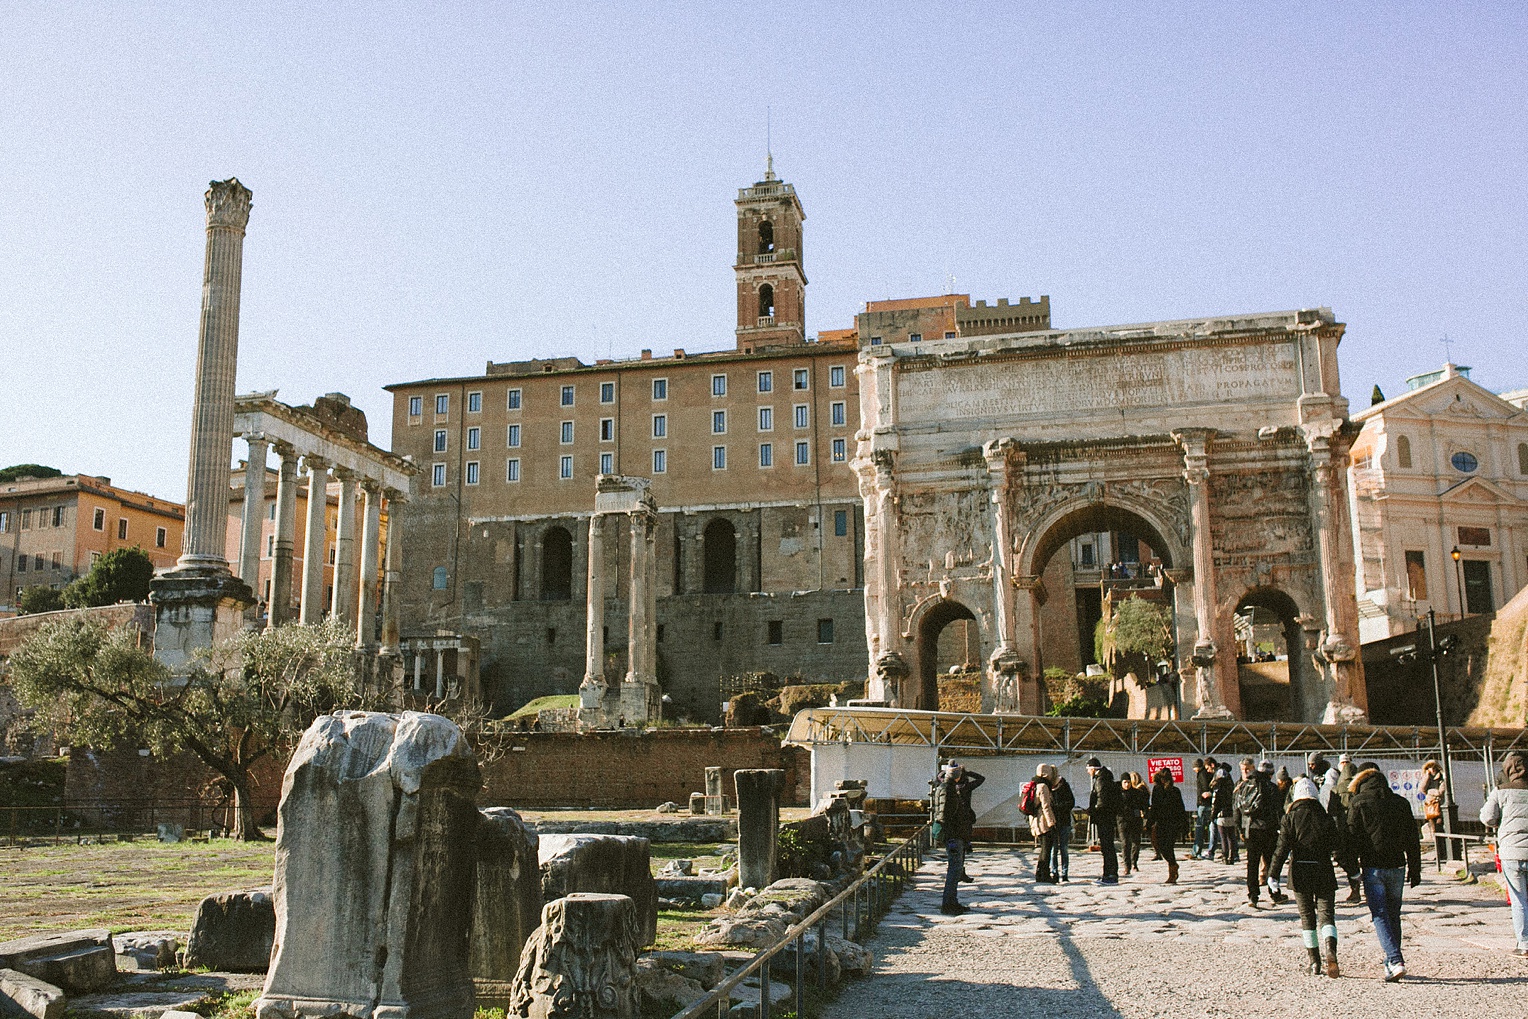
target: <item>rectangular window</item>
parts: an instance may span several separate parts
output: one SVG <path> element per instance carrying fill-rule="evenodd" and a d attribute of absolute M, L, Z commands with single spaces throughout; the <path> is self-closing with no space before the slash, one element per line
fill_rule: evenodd
<path fill-rule="evenodd" d="M 720 643 L 724 637 L 724 624 L 719 621 L 713 623 L 713 640 Z"/>
<path fill-rule="evenodd" d="M 652 417 L 652 436 L 655 438 L 663 438 L 667 436 L 667 430 L 666 426 L 667 420 L 665 414 L 654 414 Z"/>
<path fill-rule="evenodd" d="M 793 410 L 794 424 L 796 428 L 805 428 L 809 426 L 809 409 L 807 404 L 799 404 L 794 406 Z"/>
<path fill-rule="evenodd" d="M 573 478 L 573 457 L 570 455 L 562 455 L 559 461 L 559 479 L 566 480 Z"/>
<path fill-rule="evenodd" d="M 104 530 L 105 513 L 104 508 L 98 508 L 94 509 L 93 518 L 93 528 L 96 532 Z"/>
<path fill-rule="evenodd" d="M 518 448 L 521 444 L 521 426 L 518 424 L 512 424 L 507 427 L 507 447 L 512 448 Z"/>
<path fill-rule="evenodd" d="M 766 468 L 772 467 L 773 461 L 772 443 L 761 443 L 759 447 L 759 467 Z"/>
<path fill-rule="evenodd" d="M 655 401 L 663 401 L 667 399 L 668 387 L 668 381 L 665 377 L 652 380 L 652 399 Z"/>
<path fill-rule="evenodd" d="M 600 421 L 600 440 L 603 442 L 609 442 L 614 440 L 614 418 L 602 418 Z"/>
<path fill-rule="evenodd" d="M 274 549 L 275 535 L 273 534 L 267 537 L 267 541 L 266 558 L 274 558 Z"/>
<path fill-rule="evenodd" d="M 848 512 L 845 510 L 834 510 L 834 535 L 838 537 L 843 537 L 847 536 L 848 522 Z"/>
<path fill-rule="evenodd" d="M 574 441 L 574 421 L 562 421 L 560 427 L 560 444 L 572 444 Z"/>
<path fill-rule="evenodd" d="M 1490 563 L 1479 560 L 1464 560 L 1462 564 L 1466 606 L 1466 611 L 1471 614 L 1484 614 L 1494 611 L 1494 602 L 1491 579 Z"/>
<path fill-rule="evenodd" d="M 834 643 L 834 621 L 830 618 L 826 619 L 819 619 L 817 622 L 817 642 L 820 644 L 830 644 Z"/>
<path fill-rule="evenodd" d="M 468 413 L 480 413 L 482 409 L 482 394 L 479 390 L 467 393 L 467 409 Z"/>
<path fill-rule="evenodd" d="M 844 401 L 832 402 L 830 409 L 831 417 L 831 422 L 833 426 L 842 426 L 846 424 L 846 405 Z"/>
<path fill-rule="evenodd" d="M 481 431 L 479 427 L 472 427 L 467 430 L 467 450 L 476 450 L 480 449 L 481 443 Z"/>
<path fill-rule="evenodd" d="M 914 332 L 909 334 L 908 340 L 913 343 L 918 343 L 922 341 L 922 335 L 918 332 Z"/>
<path fill-rule="evenodd" d="M 420 417 L 422 414 L 422 396 L 410 396 L 408 402 L 408 415 L 411 417 Z"/>
<path fill-rule="evenodd" d="M 727 376 L 723 374 L 712 375 L 711 384 L 711 390 L 714 397 L 725 396 L 727 391 Z"/>
<path fill-rule="evenodd" d="M 808 465 L 810 462 L 810 444 L 805 441 L 798 441 L 795 445 L 795 463 L 798 465 Z"/>
<path fill-rule="evenodd" d="M 1080 565 L 1084 567 L 1091 568 L 1096 565 L 1095 552 L 1095 546 L 1091 543 L 1085 543 L 1080 546 Z"/>
<path fill-rule="evenodd" d="M 46 507 L 37 509 L 37 529 L 45 529 L 48 525 L 49 510 Z M 26 521 L 26 517 L 24 515 L 24 525 Z"/>
<path fill-rule="evenodd" d="M 117 535 L 118 540 L 126 540 L 128 535 L 128 518 L 118 518 Z"/>
<path fill-rule="evenodd" d="M 609 452 L 601 452 L 599 459 L 599 473 L 603 475 L 609 475 L 614 473 L 613 460 L 613 453 Z"/>
<path fill-rule="evenodd" d="M 335 565 L 337 560 L 337 549 L 335 545 L 330 545 L 328 549 L 328 564 L 331 566 Z M 326 597 L 324 602 L 332 604 L 330 598 Z"/>
<path fill-rule="evenodd" d="M 1405 562 L 1409 596 L 1414 601 L 1428 600 L 1428 590 L 1425 563 L 1425 553 L 1420 550 L 1405 550 Z"/>
<path fill-rule="evenodd" d="M 59 506 L 53 508 L 52 519 L 52 523 L 53 527 L 63 527 L 64 507 Z"/>
<path fill-rule="evenodd" d="M 450 398 L 448 394 L 437 394 L 435 398 L 435 413 L 437 417 L 443 417 L 448 415 L 449 409 Z"/>
<path fill-rule="evenodd" d="M 757 373 L 758 385 L 758 392 L 763 393 L 767 393 L 772 392 L 772 371 L 760 371 Z"/>
<path fill-rule="evenodd" d="M 835 388 L 842 388 L 845 386 L 846 370 L 844 366 L 830 366 L 830 387 Z"/>
<path fill-rule="evenodd" d="M 60 551 L 54 551 L 51 555 L 51 569 L 55 571 L 60 570 L 62 563 L 62 556 Z"/>
<path fill-rule="evenodd" d="M 1490 529 L 1486 527 L 1458 526 L 1457 531 L 1459 544 L 1482 547 L 1491 545 Z"/>
<path fill-rule="evenodd" d="M 614 402 L 615 394 L 614 382 L 605 382 L 600 384 L 600 402 L 603 404 L 609 404 Z"/>
<path fill-rule="evenodd" d="M 712 430 L 713 434 L 726 434 L 726 410 L 713 411 L 712 424 Z"/>
<path fill-rule="evenodd" d="M 466 463 L 465 482 L 468 485 L 477 485 L 479 482 L 479 462 L 475 461 L 470 461 Z"/>
<path fill-rule="evenodd" d="M 652 464 L 653 473 L 658 474 L 666 473 L 666 450 L 662 449 L 656 449 L 653 451 Z"/>
<path fill-rule="evenodd" d="M 9 528 L 10 515 L 9 511 L 0 511 L 0 533 L 8 532 Z"/>
<path fill-rule="evenodd" d="M 726 446 L 715 446 L 713 449 L 713 470 L 724 470 L 726 467 Z"/>
<path fill-rule="evenodd" d="M 447 450 L 448 434 L 446 429 L 437 429 L 434 433 L 434 445 L 433 447 L 435 452 L 443 452 Z"/>
<path fill-rule="evenodd" d="M 522 401 L 522 390 L 518 388 L 508 389 L 506 406 L 508 410 L 517 410 L 521 409 Z"/>
<path fill-rule="evenodd" d="M 22 573 L 27 572 L 28 555 L 22 554 L 17 557 L 17 572 Z"/>
<path fill-rule="evenodd" d="M 167 530 L 163 527 L 157 527 L 155 542 L 157 548 L 165 548 L 167 540 Z"/>
<path fill-rule="evenodd" d="M 831 448 L 831 458 L 833 462 L 845 462 L 846 458 L 846 440 L 842 438 L 833 438 Z"/>
<path fill-rule="evenodd" d="M 874 346 L 883 345 L 883 338 L 880 336 L 872 336 L 870 339 L 870 345 Z"/>
<path fill-rule="evenodd" d="M 20 529 L 25 530 L 31 527 L 32 509 L 22 509 L 21 514 Z"/>
<path fill-rule="evenodd" d="M 508 458 L 506 462 L 505 480 L 510 483 L 514 483 L 520 481 L 520 460 L 517 458 Z"/>
<path fill-rule="evenodd" d="M 276 517 L 276 509 L 275 502 L 273 499 L 268 507 L 267 516 L 268 519 L 274 521 Z"/>
<path fill-rule="evenodd" d="M 952 339 L 956 338 L 956 332 L 947 330 L 944 334 L 944 339 Z"/>
<path fill-rule="evenodd" d="M 446 464 L 442 463 L 437 463 L 432 465 L 432 486 L 438 488 L 446 486 Z"/>
<path fill-rule="evenodd" d="M 771 645 L 783 645 L 783 621 L 779 620 L 772 620 L 767 622 L 767 643 Z"/>
<path fill-rule="evenodd" d="M 760 407 L 758 410 L 758 429 L 761 431 L 772 431 L 773 425 L 773 412 L 771 407 Z"/>
<path fill-rule="evenodd" d="M 564 385 L 561 388 L 560 405 L 566 407 L 574 406 L 575 394 L 575 387 L 572 385 Z"/>
<path fill-rule="evenodd" d="M 793 374 L 793 386 L 795 390 L 804 391 L 809 388 L 809 374 L 808 369 L 796 369 Z"/>

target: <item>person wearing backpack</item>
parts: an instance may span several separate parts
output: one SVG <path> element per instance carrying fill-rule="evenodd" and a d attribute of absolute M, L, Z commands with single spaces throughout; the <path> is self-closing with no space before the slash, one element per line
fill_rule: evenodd
<path fill-rule="evenodd" d="M 949 761 L 932 789 L 930 810 L 934 845 L 943 845 L 947 852 L 947 869 L 941 911 L 949 916 L 967 912 L 958 900 L 958 884 L 963 876 L 966 847 L 972 835 L 974 816 L 970 803 L 971 792 L 985 781 L 984 776 L 966 770 L 957 762 Z"/>
<path fill-rule="evenodd" d="M 1036 845 L 1034 882 L 1039 883 L 1056 883 L 1057 878 L 1051 869 L 1051 857 L 1053 846 L 1053 834 L 1057 825 L 1052 788 L 1052 784 L 1056 775 L 1055 767 L 1047 763 L 1042 763 L 1037 766 L 1035 778 L 1025 786 L 1021 795 L 1021 805 L 1025 810 Z"/>
<path fill-rule="evenodd" d="M 1421 882 L 1420 834 L 1407 799 L 1395 793 L 1377 764 L 1368 762 L 1357 772 L 1350 786 L 1351 796 L 1347 826 L 1351 849 L 1360 865 L 1364 890 L 1377 937 L 1384 952 L 1384 978 L 1388 983 L 1400 980 L 1406 972 L 1401 946 L 1401 906 L 1406 883 L 1415 889 Z"/>
<path fill-rule="evenodd" d="M 1062 883 L 1069 882 L 1069 843 L 1072 835 L 1073 813 L 1076 805 L 1075 794 L 1065 777 L 1057 773 L 1052 784 L 1052 801 L 1056 819 L 1056 827 L 1052 834 L 1052 843 L 1050 873 Z"/>
<path fill-rule="evenodd" d="M 1119 884 L 1118 858 L 1115 840 L 1117 819 L 1121 811 L 1121 791 L 1110 770 L 1095 756 L 1087 759 L 1087 768 L 1091 778 L 1091 783 L 1088 812 L 1090 821 L 1095 827 L 1103 860 L 1103 874 L 1098 883 L 1105 885 Z"/>
<path fill-rule="evenodd" d="M 1497 854 L 1510 899 L 1516 942 L 1515 956 L 1528 957 L 1528 756 L 1521 751 L 1510 751 L 1503 760 L 1499 782 L 1489 795 L 1480 813 L 1480 821 L 1495 832 L 1497 840 Z"/>
<path fill-rule="evenodd" d="M 1282 813 L 1278 792 L 1267 774 L 1258 769 L 1251 758 L 1244 758 L 1240 765 L 1243 777 L 1234 790 L 1234 808 L 1246 851 L 1246 882 L 1249 908 L 1258 909 L 1265 868 L 1270 865 L 1276 848 L 1278 831 Z M 1270 889 L 1273 901 L 1276 906 L 1285 900 L 1285 896 Z"/>

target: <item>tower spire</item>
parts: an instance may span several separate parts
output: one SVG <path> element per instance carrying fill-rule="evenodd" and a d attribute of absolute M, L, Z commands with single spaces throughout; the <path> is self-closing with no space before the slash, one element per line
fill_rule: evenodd
<path fill-rule="evenodd" d="M 774 181 L 778 179 L 773 170 L 772 143 L 772 110 L 771 106 L 766 106 L 766 151 L 767 155 L 765 181 Z"/>

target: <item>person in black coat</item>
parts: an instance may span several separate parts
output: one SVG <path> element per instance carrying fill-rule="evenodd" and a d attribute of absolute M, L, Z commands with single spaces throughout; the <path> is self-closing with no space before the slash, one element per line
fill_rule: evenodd
<path fill-rule="evenodd" d="M 1222 862 L 1226 864 L 1235 864 L 1239 859 L 1235 820 L 1234 785 L 1227 765 L 1220 765 L 1212 784 L 1212 820 L 1216 827 L 1216 834 Z"/>
<path fill-rule="evenodd" d="M 1339 827 L 1321 804 L 1319 788 L 1308 778 L 1302 777 L 1292 785 L 1290 807 L 1282 819 L 1268 882 L 1270 893 L 1277 893 L 1284 862 L 1289 861 L 1289 884 L 1299 912 L 1303 939 L 1309 958 L 1309 973 L 1320 976 L 1323 969 L 1328 977 L 1337 978 L 1340 974 L 1337 958 L 1337 930 L 1335 924 L 1335 894 L 1338 886 L 1332 858 L 1347 861 L 1347 853 Z"/>
<path fill-rule="evenodd" d="M 1110 770 L 1096 757 L 1091 757 L 1085 762 L 1091 779 L 1089 802 L 1089 819 L 1096 829 L 1102 857 L 1103 873 L 1099 883 L 1107 885 L 1117 884 L 1119 880 L 1117 850 L 1115 845 L 1116 823 L 1121 810 L 1121 791 Z"/>
<path fill-rule="evenodd" d="M 1187 817 L 1181 791 L 1177 788 L 1170 770 L 1162 768 L 1155 775 L 1151 791 L 1148 818 L 1152 831 L 1153 844 L 1159 854 L 1168 864 L 1168 876 L 1166 883 L 1173 886 L 1177 883 L 1179 868 L 1175 854 L 1175 843 L 1187 826 Z"/>
<path fill-rule="evenodd" d="M 1419 830 L 1407 800 L 1394 792 L 1377 764 L 1366 763 L 1352 781 L 1347 830 L 1351 849 L 1359 862 L 1365 894 L 1374 923 L 1376 935 L 1386 955 L 1385 981 L 1399 981 L 1406 973 L 1401 947 L 1400 915 L 1405 884 L 1416 887 L 1421 883 L 1420 844 Z"/>
<path fill-rule="evenodd" d="M 1140 846 L 1149 807 L 1149 793 L 1147 785 L 1138 773 L 1128 772 L 1121 780 L 1121 804 L 1120 827 L 1122 838 L 1122 854 L 1123 874 L 1128 875 L 1133 871 L 1138 871 Z"/>

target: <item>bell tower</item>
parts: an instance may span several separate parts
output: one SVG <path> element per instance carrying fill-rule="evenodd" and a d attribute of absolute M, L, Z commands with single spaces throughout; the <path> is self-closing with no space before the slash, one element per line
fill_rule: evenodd
<path fill-rule="evenodd" d="M 802 226 L 805 216 L 792 184 L 780 181 L 773 170 L 771 154 L 764 179 L 739 191 L 736 203 L 738 218 L 738 252 L 735 266 L 738 315 L 736 334 L 738 351 L 749 352 L 769 347 L 804 343 L 804 293 L 807 280 L 802 269 Z"/>

